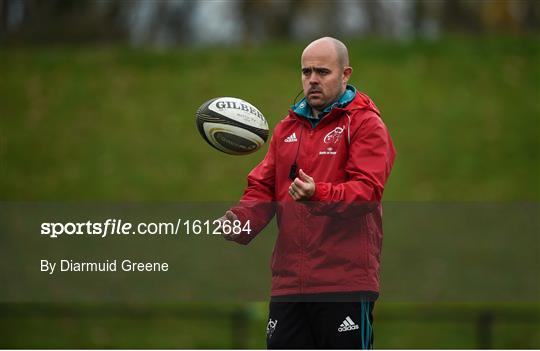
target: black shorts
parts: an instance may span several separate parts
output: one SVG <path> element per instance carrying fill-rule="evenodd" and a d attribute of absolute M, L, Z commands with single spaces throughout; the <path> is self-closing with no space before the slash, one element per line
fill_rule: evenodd
<path fill-rule="evenodd" d="M 336 302 L 285 302 L 271 301 L 267 329 L 267 349 L 372 349 L 373 345 L 373 315 L 374 301 Z"/>

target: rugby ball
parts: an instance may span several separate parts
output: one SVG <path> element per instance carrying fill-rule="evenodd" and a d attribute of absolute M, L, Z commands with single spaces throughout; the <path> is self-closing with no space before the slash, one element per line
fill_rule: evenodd
<path fill-rule="evenodd" d="M 259 149 L 267 140 L 269 131 L 267 121 L 261 112 L 251 104 L 241 99 L 232 97 L 219 97 L 210 100 L 201 105 L 196 114 L 196 122 L 198 130 L 204 139 L 213 147 L 225 153 L 235 155 L 243 155 L 251 153 Z"/>

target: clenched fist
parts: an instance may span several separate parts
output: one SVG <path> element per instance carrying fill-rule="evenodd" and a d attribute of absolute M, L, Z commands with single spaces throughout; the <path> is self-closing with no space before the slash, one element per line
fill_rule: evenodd
<path fill-rule="evenodd" d="M 301 168 L 299 171 L 299 177 L 295 178 L 291 184 L 289 188 L 289 193 L 292 198 L 296 201 L 303 201 L 308 200 L 312 197 L 315 192 L 315 183 L 312 177 L 308 176 Z"/>

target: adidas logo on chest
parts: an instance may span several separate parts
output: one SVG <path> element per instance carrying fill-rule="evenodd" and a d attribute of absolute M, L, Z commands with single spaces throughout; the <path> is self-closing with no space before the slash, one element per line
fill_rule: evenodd
<path fill-rule="evenodd" d="M 295 132 L 294 132 L 286 138 L 284 140 L 285 143 L 289 143 L 298 142 L 297 137 Z"/>

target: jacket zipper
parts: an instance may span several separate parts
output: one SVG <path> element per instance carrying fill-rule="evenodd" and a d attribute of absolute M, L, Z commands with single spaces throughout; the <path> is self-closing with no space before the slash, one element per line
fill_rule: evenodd
<path fill-rule="evenodd" d="M 305 244 L 304 235 L 305 237 L 304 228 L 305 228 L 302 216 L 300 219 L 300 226 L 299 231 L 300 236 L 299 241 L 300 251 L 299 278 L 300 294 L 303 294 L 304 290 L 304 276 L 303 278 L 304 264 L 305 260 L 304 259 L 305 252 L 304 248 Z M 300 123 L 301 127 L 301 136 L 306 127 L 303 121 Z M 300 140 L 296 157 L 297 159 L 300 152 L 301 137 Z M 305 168 L 305 165 L 302 167 Z"/>

